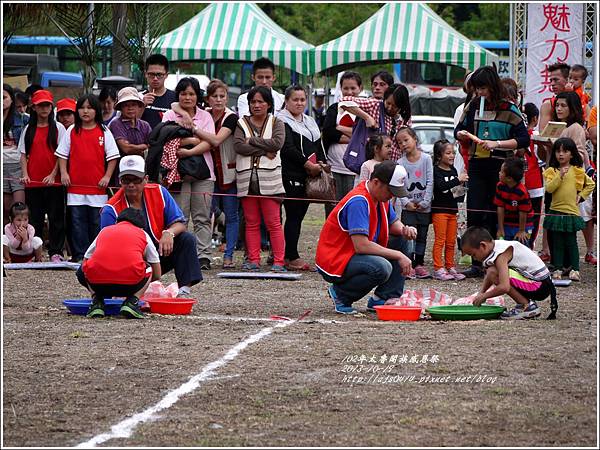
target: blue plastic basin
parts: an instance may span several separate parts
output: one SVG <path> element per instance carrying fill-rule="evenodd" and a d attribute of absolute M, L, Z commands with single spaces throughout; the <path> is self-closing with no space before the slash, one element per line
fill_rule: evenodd
<path fill-rule="evenodd" d="M 63 301 L 63 303 L 68 309 L 71 314 L 82 315 L 86 315 L 91 304 L 93 300 L 89 299 L 68 299 Z M 105 315 L 118 315 L 120 312 L 120 308 L 124 300 L 119 298 L 113 299 L 105 299 Z"/>

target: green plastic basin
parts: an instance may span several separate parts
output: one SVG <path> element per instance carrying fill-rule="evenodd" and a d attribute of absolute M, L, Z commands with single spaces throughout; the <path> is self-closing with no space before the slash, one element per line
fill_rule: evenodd
<path fill-rule="evenodd" d="M 439 320 L 464 320 L 497 319 L 502 313 L 504 311 L 504 307 L 499 306 L 485 305 L 478 307 L 471 305 L 450 305 L 446 306 L 434 306 L 427 308 L 426 312 L 431 315 L 432 319 Z"/>

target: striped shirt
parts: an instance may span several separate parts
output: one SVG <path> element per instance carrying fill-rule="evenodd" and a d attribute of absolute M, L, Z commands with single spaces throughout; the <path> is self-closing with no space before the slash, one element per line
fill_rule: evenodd
<path fill-rule="evenodd" d="M 527 212 L 526 228 L 533 226 L 533 210 L 528 192 L 524 185 L 520 183 L 511 188 L 505 183 L 499 182 L 496 187 L 496 191 L 494 199 L 494 205 L 504 208 L 504 225 L 515 227 L 519 227 L 519 212 Z"/>

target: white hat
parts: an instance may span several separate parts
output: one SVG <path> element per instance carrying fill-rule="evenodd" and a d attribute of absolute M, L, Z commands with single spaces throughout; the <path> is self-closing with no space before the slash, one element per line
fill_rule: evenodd
<path fill-rule="evenodd" d="M 132 175 L 141 178 L 145 178 L 145 164 L 144 160 L 141 156 L 137 155 L 129 155 L 121 158 L 119 165 L 119 177 L 126 175 Z"/>
<path fill-rule="evenodd" d="M 144 106 L 143 98 L 140 94 L 135 87 L 123 87 L 118 93 L 118 99 L 115 105 L 115 109 L 120 109 L 123 103 L 130 101 L 135 101 L 141 103 L 142 106 Z"/>
<path fill-rule="evenodd" d="M 325 96 L 325 89 L 323 88 L 317 88 L 316 90 L 315 88 L 313 95 L 316 96 Z"/>
<path fill-rule="evenodd" d="M 406 169 L 402 166 L 390 160 L 386 160 L 376 165 L 373 170 L 372 177 L 377 178 L 386 184 L 387 184 L 390 191 L 395 197 L 407 197 L 408 193 L 405 187 L 405 181 L 408 175 Z"/>

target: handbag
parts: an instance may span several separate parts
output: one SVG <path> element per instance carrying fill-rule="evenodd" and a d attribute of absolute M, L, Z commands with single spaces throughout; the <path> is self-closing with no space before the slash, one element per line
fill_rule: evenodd
<path fill-rule="evenodd" d="M 194 155 L 184 158 L 180 158 L 177 163 L 177 169 L 179 173 L 182 178 L 187 175 L 191 176 L 199 180 L 204 180 L 210 178 L 210 171 L 203 155 Z"/>
<path fill-rule="evenodd" d="M 385 130 L 385 110 L 382 101 L 380 104 L 379 125 L 379 129 L 367 128 L 366 123 L 363 119 L 358 118 L 353 128 L 352 135 L 343 156 L 344 165 L 351 171 L 359 175 L 362 164 L 366 161 L 366 144 L 370 136 L 375 132 Z"/>
<path fill-rule="evenodd" d="M 332 201 L 336 201 L 336 189 L 334 177 L 328 165 L 321 165 L 322 169 L 319 175 L 314 177 L 307 177 L 305 184 L 305 191 L 307 199 L 314 199 Z"/>

